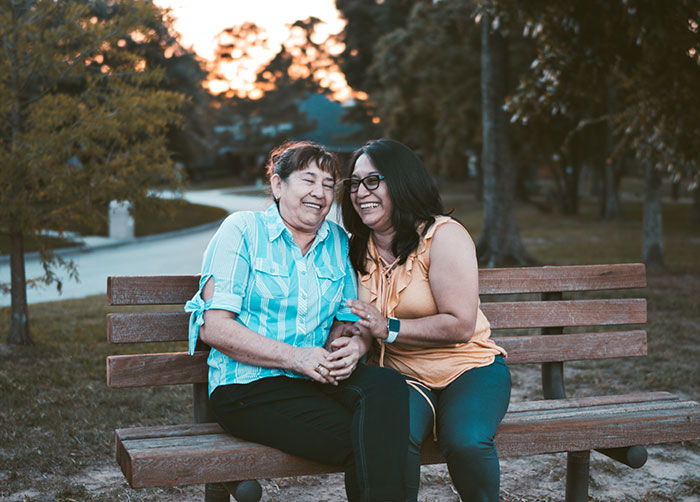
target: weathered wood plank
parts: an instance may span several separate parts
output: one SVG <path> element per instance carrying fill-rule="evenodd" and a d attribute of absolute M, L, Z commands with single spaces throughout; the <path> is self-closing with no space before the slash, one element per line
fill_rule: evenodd
<path fill-rule="evenodd" d="M 601 300 L 535 301 L 482 303 L 481 308 L 489 320 L 493 329 L 554 327 L 638 324 L 646 323 L 646 299 L 609 299 Z M 183 341 L 187 340 L 189 314 L 182 312 L 158 312 L 154 313 L 113 313 L 107 315 L 107 333 L 109 343 L 131 343 Z"/>
<path fill-rule="evenodd" d="M 622 357 L 632 357 L 643 356 L 647 354 L 646 332 L 642 330 L 628 331 L 555 335 L 494 337 L 494 341 L 508 352 L 507 361 L 509 365 L 524 363 L 540 363 L 545 362 L 606 359 Z"/>
<path fill-rule="evenodd" d="M 170 276 L 109 276 L 107 283 L 107 297 L 109 305 L 152 305 L 183 304 L 193 296 L 198 289 L 199 275 L 174 275 Z"/>
<path fill-rule="evenodd" d="M 186 341 L 188 337 L 189 314 L 185 312 L 158 312 L 154 313 L 112 313 L 107 315 L 107 342 L 116 344 L 127 343 Z"/>
<path fill-rule="evenodd" d="M 199 383 L 207 382 L 207 370 L 206 359 L 209 352 L 199 351 L 190 357 L 186 352 L 170 353 L 108 356 L 107 361 L 107 386 L 114 388 L 153 386 Z"/>
<path fill-rule="evenodd" d="M 120 441 L 139 439 L 144 439 L 158 437 L 183 436 L 223 433 L 223 431 L 218 423 L 201 423 L 197 424 L 187 424 L 160 426 L 155 426 L 137 427 L 117 429 L 114 436 Z"/>
<path fill-rule="evenodd" d="M 563 335 L 544 335 L 494 338 L 494 340 L 508 352 L 508 364 L 513 364 L 580 360 L 603 359 L 645 355 L 647 350 L 645 331 L 630 331 L 594 333 L 579 333 Z M 184 352 L 108 356 L 107 361 L 107 381 L 109 386 L 114 388 L 203 383 L 207 381 L 206 351 L 199 351 L 193 357 Z"/>
<path fill-rule="evenodd" d="M 655 399 L 648 403 L 640 402 L 617 407 L 608 404 L 604 413 L 599 406 L 584 407 L 576 411 L 573 402 L 554 404 L 564 411 L 557 413 L 553 411 L 525 420 L 517 418 L 530 413 L 509 411 L 498 430 L 496 441 L 501 457 L 629 446 L 636 445 L 641 441 L 648 444 L 696 439 L 700 438 L 700 406 L 695 402 Z M 338 467 L 316 464 L 281 452 L 275 449 L 239 440 L 210 427 L 203 436 L 167 434 L 160 438 L 153 438 L 151 430 L 143 440 L 134 439 L 138 434 L 132 429 L 117 432 L 116 441 L 127 455 L 120 455 L 123 471 L 134 488 L 208 483 L 266 477 L 294 476 L 339 471 Z M 445 462 L 434 443 L 429 441 L 423 451 L 423 463 Z M 121 432 L 133 439 L 121 437 Z M 609 403 L 616 397 L 607 397 Z M 632 400 L 640 398 L 628 396 Z"/>
<path fill-rule="evenodd" d="M 641 288 L 646 286 L 645 264 L 624 264 L 511 268 L 480 269 L 480 294 L 500 294 L 603 290 L 613 289 Z M 171 276 L 112 276 L 108 278 L 107 294 L 110 305 L 130 305 L 183 304 L 192 297 L 198 288 L 199 275 Z"/>
<path fill-rule="evenodd" d="M 679 397 L 667 392 L 641 392 L 637 393 L 572 398 L 540 400 L 517 402 L 511 402 L 508 409 L 508 413 L 522 413 L 531 411 L 542 410 L 565 409 L 618 404 L 639 403 L 649 403 L 659 401 L 679 401 Z"/>
<path fill-rule="evenodd" d="M 564 292 L 638 288 L 646 287 L 646 278 L 645 265 L 638 263 L 624 264 L 565 266 L 479 269 L 479 294 L 498 294 Z"/>
<path fill-rule="evenodd" d="M 489 320 L 493 329 L 583 326 L 629 324 L 642 324 L 646 322 L 646 299 L 609 299 L 607 300 L 579 300 L 481 303 L 481 309 Z"/>

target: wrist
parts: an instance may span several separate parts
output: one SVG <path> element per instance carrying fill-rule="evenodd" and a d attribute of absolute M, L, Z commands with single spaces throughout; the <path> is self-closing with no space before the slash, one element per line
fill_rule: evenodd
<path fill-rule="evenodd" d="M 400 327 L 400 323 L 399 319 L 392 317 L 387 317 L 387 337 L 384 339 L 385 343 L 393 343 L 396 339 L 399 333 Z"/>

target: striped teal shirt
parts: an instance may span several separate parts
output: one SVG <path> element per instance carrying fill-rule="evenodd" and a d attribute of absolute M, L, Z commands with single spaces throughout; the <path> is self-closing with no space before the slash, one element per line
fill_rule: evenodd
<path fill-rule="evenodd" d="M 345 305 L 346 298 L 357 298 L 356 278 L 348 257 L 348 239 L 344 229 L 329 220 L 323 223 L 309 251 L 303 257 L 299 247 L 293 242 L 291 233 L 283 223 L 276 205 L 272 204 L 265 212 L 237 212 L 226 218 L 210 242 L 204 254 L 199 290 L 184 308 L 191 314 L 189 328 L 189 353 L 193 354 L 206 309 L 222 309 L 237 313 L 236 321 L 259 334 L 299 347 L 324 346 L 334 318 L 353 321 L 357 319 Z M 282 375 L 301 378 L 302 376 L 291 371 L 253 366 L 236 361 L 212 348 L 208 360 L 210 393 L 219 385 L 248 383 L 262 378 Z M 205 303 L 201 296 L 202 289 L 210 277 L 214 277 L 214 295 Z"/>

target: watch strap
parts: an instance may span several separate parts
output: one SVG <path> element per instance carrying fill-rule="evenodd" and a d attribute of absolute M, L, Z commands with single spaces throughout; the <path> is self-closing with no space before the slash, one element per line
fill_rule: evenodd
<path fill-rule="evenodd" d="M 399 319 L 392 317 L 388 317 L 387 322 L 387 327 L 388 335 L 384 342 L 387 343 L 393 343 L 396 339 L 398 335 L 400 328 L 400 323 Z"/>

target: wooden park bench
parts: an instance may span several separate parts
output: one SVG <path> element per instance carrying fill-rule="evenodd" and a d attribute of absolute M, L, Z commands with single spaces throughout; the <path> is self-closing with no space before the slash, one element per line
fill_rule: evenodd
<path fill-rule="evenodd" d="M 641 356 L 647 353 L 646 333 L 642 326 L 647 319 L 645 298 L 621 298 L 581 292 L 644 288 L 647 281 L 643 264 L 620 264 L 614 265 L 566 266 L 480 270 L 481 307 L 491 323 L 497 343 L 508 351 L 508 364 L 541 363 L 543 400 L 512 402 L 495 438 L 501 458 L 568 451 L 566 490 L 566 501 L 587 501 L 590 450 L 596 450 L 631 467 L 641 467 L 647 459 L 646 445 L 700 439 L 700 405 L 663 392 L 572 398 L 564 395 L 563 362 Z M 258 501 L 262 491 L 256 479 L 319 474 L 340 471 L 338 467 L 310 462 L 269 447 L 243 441 L 224 433 L 212 418 L 207 399 L 207 347 L 201 346 L 193 357 L 184 352 L 108 356 L 107 361 L 107 384 L 112 388 L 192 384 L 193 388 L 193 423 L 119 429 L 115 432 L 116 458 L 129 484 L 134 488 L 206 484 L 205 498 L 208 502 L 229 500 L 229 492 L 239 501 Z M 111 305 L 163 305 L 184 304 L 198 289 L 198 276 L 109 277 L 108 298 Z M 188 315 L 183 312 L 113 313 L 107 317 L 108 341 L 114 344 L 183 341 L 187 340 Z M 428 440 L 423 451 L 424 464 L 445 462 L 434 442 Z M 500 336 L 501 329 L 511 330 L 506 336 Z"/>

